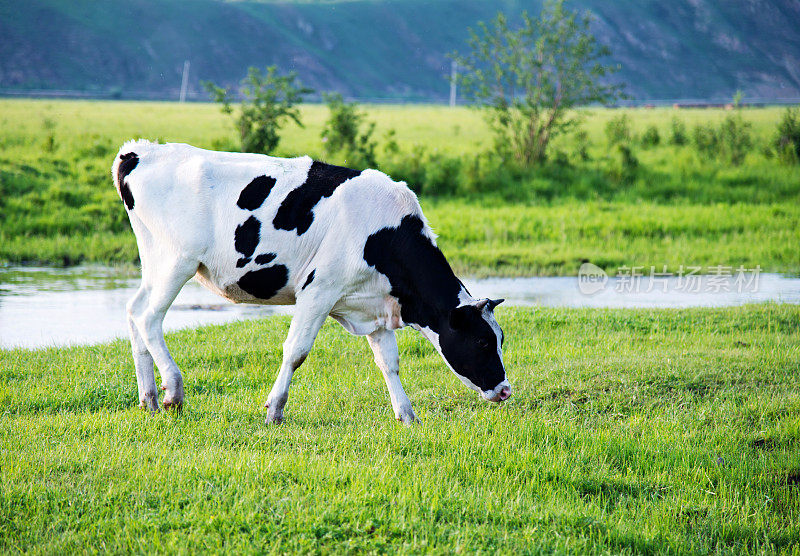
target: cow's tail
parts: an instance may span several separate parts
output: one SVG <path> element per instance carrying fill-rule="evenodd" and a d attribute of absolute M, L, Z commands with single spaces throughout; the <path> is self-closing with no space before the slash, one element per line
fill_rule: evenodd
<path fill-rule="evenodd" d="M 143 154 L 157 144 L 149 141 L 148 140 L 131 140 L 125 143 L 120 149 L 112 165 L 112 178 L 119 195 L 128 210 L 132 210 L 135 204 L 135 200 L 125 179 L 138 165 Z"/>

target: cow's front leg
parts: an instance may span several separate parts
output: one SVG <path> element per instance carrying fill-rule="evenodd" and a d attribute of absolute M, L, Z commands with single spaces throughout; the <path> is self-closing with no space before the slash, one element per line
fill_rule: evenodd
<path fill-rule="evenodd" d="M 278 375 L 265 404 L 267 410 L 266 423 L 280 423 L 283 419 L 283 410 L 288 398 L 288 393 L 293 373 L 304 361 L 311 349 L 314 341 L 326 318 L 333 304 L 322 301 L 321 297 L 314 299 L 313 293 L 306 290 L 302 298 L 298 298 L 295 313 L 291 323 L 287 337 L 283 345 L 283 355 L 282 362 Z"/>
<path fill-rule="evenodd" d="M 419 422 L 411 406 L 411 402 L 405 392 L 399 378 L 399 354 L 394 330 L 379 329 L 367 336 L 369 344 L 373 351 L 375 362 L 382 372 L 387 385 L 396 419 L 407 425 Z"/>

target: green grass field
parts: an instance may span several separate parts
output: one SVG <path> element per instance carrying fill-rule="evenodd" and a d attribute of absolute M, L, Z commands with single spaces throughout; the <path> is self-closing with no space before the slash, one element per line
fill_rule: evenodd
<path fill-rule="evenodd" d="M 718 310 L 634 310 L 498 309 L 498 319 L 506 330 L 506 362 L 515 395 L 501 407 L 481 401 L 451 375 L 430 345 L 413 330 L 399 333 L 404 385 L 424 425 L 407 429 L 394 421 L 385 387 L 364 339 L 352 337 L 332 321 L 326 325 L 305 365 L 296 373 L 283 426 L 265 426 L 262 407 L 277 370 L 287 317 L 178 332 L 166 340 L 185 375 L 187 403 L 183 413 L 151 416 L 137 409 L 136 383 L 127 342 L 66 349 L 0 351 L 0 551 L 44 553 L 105 552 L 403 552 L 797 554 L 800 547 L 800 312 L 795 306 L 767 305 Z"/>
<path fill-rule="evenodd" d="M 428 106 L 367 106 L 368 117 L 376 121 L 379 139 L 390 128 L 395 130 L 401 157 L 379 152 L 379 167 L 421 190 L 422 207 L 440 237 L 442 249 L 459 272 L 480 275 L 574 274 L 584 258 L 611 270 L 620 265 L 759 265 L 766 271 L 800 273 L 800 166 L 785 166 L 763 155 L 760 148 L 770 143 L 781 112 L 776 108 L 744 110 L 743 117 L 752 124 L 756 145 L 739 168 L 701 157 L 691 146 L 633 147 L 640 164 L 635 175 L 622 179 L 615 175 L 617 162 L 603 131 L 608 119 L 624 112 L 630 115 L 634 134 L 641 135 L 648 125 L 656 125 L 665 138 L 673 116 L 683 120 L 690 129 L 696 123 L 719 122 L 728 114 L 722 110 L 583 110 L 590 161 L 576 161 L 574 138 L 568 137 L 554 145 L 565 161 L 519 176 L 469 169 L 469 160 L 483 151 L 492 140 L 480 115 L 471 109 Z M 204 147 L 235 147 L 232 123 L 212 104 L 70 101 L 0 100 L 0 262 L 66 264 L 83 261 L 128 263 L 137 259 L 135 243 L 123 209 L 110 180 L 109 166 L 121 142 L 133 137 L 185 142 Z M 305 128 L 287 127 L 278 155 L 306 154 L 325 159 L 320 134 L 328 110 L 321 105 L 303 106 Z M 459 186 L 457 193 L 432 195 L 450 182 Z"/>
<path fill-rule="evenodd" d="M 800 308 L 769 304 L 726 309 L 644 310 L 497 309 L 506 334 L 506 364 L 515 395 L 500 407 L 483 402 L 451 375 L 432 347 L 411 329 L 399 332 L 403 382 L 423 425 L 407 429 L 394 421 L 385 386 L 366 344 L 329 321 L 294 381 L 283 426 L 265 426 L 262 406 L 276 374 L 289 321 L 284 316 L 168 334 L 167 342 L 184 374 L 187 399 L 183 413 L 151 416 L 137 409 L 136 381 L 128 342 L 60 349 L 0 351 L 0 552 L 311 552 L 800 554 Z M 460 275 L 571 275 L 587 259 L 609 270 L 625 265 L 740 265 L 775 272 L 800 273 L 800 168 L 781 165 L 758 149 L 770 142 L 781 111 L 775 109 L 745 110 L 757 144 L 738 168 L 702 157 L 690 147 L 634 145 L 639 169 L 620 180 L 603 129 L 620 110 L 585 110 L 590 160 L 578 162 L 574 137 L 555 144 L 561 160 L 530 173 L 491 176 L 468 167 L 491 140 L 478 113 L 425 106 L 367 106 L 380 134 L 393 127 L 402 156 L 379 153 L 380 167 L 399 177 L 418 176 L 421 201 L 446 255 Z M 0 100 L 0 263 L 132 262 L 137 258 L 134 238 L 108 172 L 119 144 L 134 136 L 222 148 L 233 145 L 233 129 L 215 105 L 197 104 Z M 323 106 L 303 106 L 304 128 L 288 127 L 278 154 L 323 156 L 320 132 L 327 112 Z M 636 135 L 654 123 L 664 136 L 675 114 L 689 126 L 723 119 L 724 111 L 628 110 Z M 452 174 L 458 192 L 442 193 L 441 186 Z"/>

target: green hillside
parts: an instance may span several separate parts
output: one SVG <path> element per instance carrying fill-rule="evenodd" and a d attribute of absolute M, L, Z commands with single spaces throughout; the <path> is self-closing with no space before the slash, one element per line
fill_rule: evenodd
<path fill-rule="evenodd" d="M 296 69 L 305 83 L 319 90 L 337 90 L 352 97 L 437 100 L 447 97 L 448 52 L 463 47 L 468 28 L 502 10 L 513 18 L 524 9 L 537 12 L 540 0 L 359 0 L 291 2 L 227 2 L 211 0 L 132 0 L 121 2 L 46 0 L 6 0 L 0 4 L 0 90 L 15 91 L 36 89 L 75 90 L 127 98 L 177 95 L 184 60 L 191 61 L 190 94 L 201 95 L 200 79 L 235 84 L 250 65 L 278 64 L 283 70 Z M 579 0 L 571 5 L 590 9 L 596 14 L 595 33 L 611 47 L 623 70 L 618 77 L 629 84 L 628 90 L 637 100 L 686 98 L 728 100 L 738 88 L 750 99 L 800 98 L 800 4 L 791 0 L 676 0 L 668 4 L 654 0 L 621 1 Z"/>

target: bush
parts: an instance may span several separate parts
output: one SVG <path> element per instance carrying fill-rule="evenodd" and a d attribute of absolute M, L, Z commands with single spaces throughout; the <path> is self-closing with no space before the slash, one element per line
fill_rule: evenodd
<path fill-rule="evenodd" d="M 725 160 L 737 166 L 743 162 L 745 157 L 753 145 L 751 134 L 751 124 L 744 121 L 740 114 L 728 115 L 721 124 L 718 133 L 720 150 L 719 155 Z"/>
<path fill-rule="evenodd" d="M 644 133 L 641 138 L 641 142 L 642 146 L 646 147 L 650 147 L 657 146 L 660 142 L 661 138 L 657 128 L 655 125 L 651 125 L 646 128 Z"/>
<path fill-rule="evenodd" d="M 673 117 L 671 121 L 669 143 L 675 145 L 686 145 L 689 141 L 686 126 L 684 122 L 676 117 Z"/>
<path fill-rule="evenodd" d="M 237 145 L 235 140 L 229 137 L 219 137 L 211 140 L 211 148 L 212 150 L 228 152 L 237 152 L 242 147 L 239 145 Z"/>
<path fill-rule="evenodd" d="M 590 156 L 588 152 L 589 145 L 590 145 L 588 133 L 584 130 L 580 130 L 575 133 L 575 148 L 574 153 L 579 160 L 585 162 L 590 160 Z"/>
<path fill-rule="evenodd" d="M 716 129 L 712 126 L 707 124 L 697 124 L 693 130 L 693 142 L 698 152 L 709 157 L 713 157 L 716 155 L 718 148 L 719 140 Z"/>
<path fill-rule="evenodd" d="M 783 115 L 778 127 L 777 135 L 774 141 L 774 146 L 778 156 L 782 162 L 789 164 L 800 164 L 800 110 L 787 108 Z"/>
<path fill-rule="evenodd" d="M 323 95 L 330 113 L 327 121 L 322 131 L 322 139 L 325 152 L 329 155 L 342 153 L 347 164 L 351 166 L 363 168 L 376 166 L 376 158 L 375 154 L 377 143 L 373 138 L 375 123 L 366 121 L 366 115 L 358 111 L 356 103 L 345 103 L 340 93 Z"/>
<path fill-rule="evenodd" d="M 45 133 L 45 138 L 42 146 L 44 151 L 48 153 L 54 152 L 56 147 L 55 138 L 55 129 L 56 125 L 54 121 L 49 118 L 45 118 L 42 123 L 42 128 Z"/>
<path fill-rule="evenodd" d="M 608 120 L 605 127 L 605 132 L 609 145 L 626 144 L 630 143 L 632 136 L 630 125 L 630 121 L 626 113 Z"/>
<path fill-rule="evenodd" d="M 639 166 L 639 161 L 629 146 L 621 144 L 616 144 L 616 156 L 610 170 L 610 176 L 617 181 L 628 183 L 632 182 L 636 177 Z"/>
<path fill-rule="evenodd" d="M 460 176 L 462 161 L 461 157 L 447 156 L 439 153 L 435 153 L 427 157 L 423 188 L 422 191 L 427 195 L 437 196 L 450 195 L 456 193 L 460 185 Z"/>
<path fill-rule="evenodd" d="M 751 134 L 751 124 L 743 120 L 740 113 L 728 115 L 717 128 L 709 124 L 695 126 L 693 134 L 695 146 L 699 152 L 709 158 L 722 160 L 735 165 L 741 164 L 753 145 Z"/>
<path fill-rule="evenodd" d="M 280 140 L 279 130 L 289 119 L 301 127 L 300 113 L 296 105 L 302 101 L 304 95 L 311 93 L 312 89 L 302 87 L 295 83 L 296 73 L 292 72 L 286 75 L 279 75 L 276 66 L 268 66 L 266 74 L 256 67 L 249 67 L 247 76 L 241 81 L 240 93 L 243 97 L 236 123 L 240 138 L 242 151 L 269 154 L 276 148 Z M 203 86 L 215 101 L 222 103 L 222 112 L 229 115 L 233 112 L 228 89 L 220 87 L 210 82 L 202 82 Z"/>

